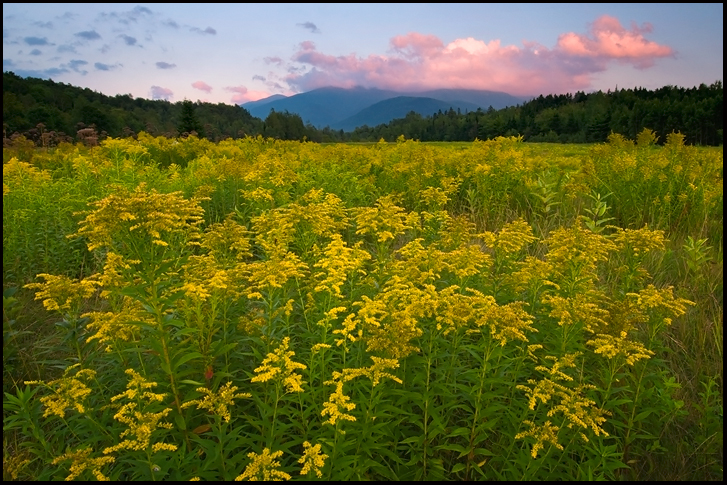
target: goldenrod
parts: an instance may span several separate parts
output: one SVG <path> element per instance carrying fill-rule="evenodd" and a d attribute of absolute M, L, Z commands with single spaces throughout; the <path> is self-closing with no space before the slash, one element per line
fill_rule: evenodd
<path fill-rule="evenodd" d="M 247 455 L 252 461 L 247 466 L 242 474 L 235 478 L 235 482 L 244 480 L 255 481 L 261 480 L 266 481 L 272 481 L 291 480 L 290 474 L 277 469 L 281 466 L 279 461 L 274 460 L 283 454 L 281 450 L 271 453 L 268 448 L 264 448 L 262 454 L 257 454 L 252 452 Z"/>
<path fill-rule="evenodd" d="M 43 417 L 54 415 L 64 418 L 67 409 L 72 408 L 83 414 L 86 410 L 83 402 L 93 391 L 80 379 L 87 380 L 93 379 L 96 375 L 96 371 L 89 369 L 80 369 L 71 377 L 68 372 L 80 366 L 82 364 L 76 364 L 65 368 L 63 377 L 44 383 L 41 381 L 26 381 L 25 385 L 36 384 L 42 384 L 53 391 L 53 395 L 45 396 L 40 399 L 45 407 Z"/>
<path fill-rule="evenodd" d="M 304 454 L 297 462 L 303 464 L 300 474 L 305 475 L 312 471 L 315 473 L 318 478 L 322 477 L 321 468 L 325 465 L 325 461 L 329 455 L 321 453 L 321 445 L 317 443 L 314 447 L 307 441 L 303 442 L 304 450 Z"/>
<path fill-rule="evenodd" d="M 145 451 L 150 448 L 153 453 L 163 450 L 176 451 L 177 445 L 158 442 L 150 446 L 151 437 L 153 432 L 160 428 L 169 430 L 174 426 L 170 423 L 160 421 L 171 412 L 171 408 L 165 408 L 160 412 L 155 413 L 142 410 L 140 405 L 148 406 L 150 404 L 163 401 L 166 394 L 151 393 L 150 389 L 157 386 L 157 383 L 149 381 L 132 369 L 128 369 L 124 372 L 130 376 L 126 391 L 111 398 L 112 403 L 125 398 L 131 402 L 123 404 L 114 416 L 116 420 L 127 425 L 128 429 L 121 433 L 120 438 L 127 438 L 118 444 L 104 449 L 102 453 L 107 454 L 124 449 Z"/>
<path fill-rule="evenodd" d="M 531 455 L 533 458 L 537 458 L 538 451 L 544 448 L 544 443 L 548 442 L 560 450 L 564 450 L 563 446 L 558 443 L 558 432 L 560 428 L 557 426 L 553 426 L 550 421 L 546 421 L 541 427 L 531 421 L 527 420 L 522 423 L 528 425 L 529 429 L 516 435 L 514 439 L 522 439 L 529 436 L 535 439 L 535 443 L 532 448 Z"/>
<path fill-rule="evenodd" d="M 329 414 L 329 419 L 323 422 L 335 426 L 338 422 L 343 420 L 352 421 L 356 421 L 355 417 L 345 413 L 356 408 L 356 403 L 350 402 L 350 397 L 343 394 L 343 380 L 338 380 L 336 383 L 336 391 L 330 395 L 328 402 L 323 404 L 324 408 L 320 415 L 324 417 Z"/>
<path fill-rule="evenodd" d="M 65 276 L 57 276 L 44 273 L 36 275 L 44 279 L 45 283 L 32 283 L 24 285 L 24 288 L 32 289 L 36 290 L 35 300 L 43 300 L 43 304 L 46 309 L 50 311 L 57 311 L 61 313 L 67 313 L 72 315 L 77 313 L 83 301 L 93 296 L 100 283 L 95 280 L 87 278 L 79 281 L 75 281 Z"/>
<path fill-rule="evenodd" d="M 301 370 L 308 368 L 303 364 L 291 361 L 291 357 L 296 353 L 288 350 L 290 341 L 289 337 L 285 337 L 278 348 L 273 353 L 268 353 L 261 366 L 255 369 L 256 376 L 251 379 L 251 382 L 266 382 L 273 379 L 280 379 L 286 388 L 286 392 L 303 392 L 302 383 L 303 385 L 302 377 L 294 371 Z"/>
<path fill-rule="evenodd" d="M 113 463 L 116 459 L 113 457 L 104 457 L 92 458 L 93 448 L 86 448 L 67 452 L 62 455 L 55 458 L 51 464 L 57 464 L 63 461 L 71 460 L 70 473 L 65 480 L 70 481 L 75 480 L 85 470 L 89 469 L 96 479 L 100 481 L 109 481 L 109 478 L 100 471 L 101 466 Z"/>
<path fill-rule="evenodd" d="M 234 405 L 233 399 L 250 398 L 252 394 L 246 393 L 236 393 L 237 387 L 231 385 L 231 381 L 227 383 L 219 389 L 216 393 L 204 387 L 197 388 L 197 392 L 205 394 L 205 398 L 186 402 L 181 406 L 184 408 L 195 405 L 197 409 L 206 409 L 212 413 L 223 418 L 226 422 L 230 422 L 231 416 L 228 407 Z"/>
<path fill-rule="evenodd" d="M 619 355 L 623 357 L 628 365 L 632 365 L 636 362 L 643 359 L 648 359 L 655 354 L 639 342 L 634 341 L 627 339 L 627 333 L 623 330 L 618 338 L 607 334 L 599 334 L 593 339 L 586 342 L 586 345 L 594 346 L 594 353 L 599 354 L 611 359 Z"/>

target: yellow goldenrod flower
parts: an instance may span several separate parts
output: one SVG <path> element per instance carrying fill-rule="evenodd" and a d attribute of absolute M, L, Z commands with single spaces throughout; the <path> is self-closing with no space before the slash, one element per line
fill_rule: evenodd
<path fill-rule="evenodd" d="M 255 369 L 256 376 L 251 379 L 251 382 L 266 382 L 273 379 L 280 379 L 286 388 L 286 392 L 303 392 L 302 383 L 303 385 L 302 377 L 294 371 L 301 370 L 308 368 L 303 364 L 291 361 L 291 357 L 296 353 L 288 350 L 290 338 L 286 336 L 279 347 L 273 353 L 268 353 L 261 366 Z"/>
<path fill-rule="evenodd" d="M 311 352 L 314 354 L 322 350 L 331 348 L 331 345 L 323 343 L 318 343 L 311 347 Z"/>
<path fill-rule="evenodd" d="M 231 416 L 228 407 L 234 405 L 233 399 L 249 398 L 252 397 L 249 393 L 236 393 L 237 387 L 231 385 L 231 381 L 227 383 L 219 389 L 216 393 L 204 387 L 197 388 L 197 392 L 205 394 L 205 398 L 186 402 L 181 406 L 184 408 L 194 405 L 199 409 L 206 409 L 212 413 L 223 418 L 226 422 L 230 422 Z"/>
<path fill-rule="evenodd" d="M 248 264 L 246 268 L 249 273 L 249 282 L 248 287 L 245 293 L 248 298 L 260 295 L 262 291 L 269 291 L 276 288 L 281 288 L 291 279 L 305 276 L 303 271 L 307 269 L 307 265 L 294 253 L 290 252 L 280 253 L 273 253 L 273 258 Z"/>
<path fill-rule="evenodd" d="M 541 427 L 530 421 L 527 420 L 522 423 L 528 425 L 529 429 L 516 435 L 514 439 L 522 439 L 529 436 L 535 439 L 535 443 L 531 451 L 532 458 L 537 458 L 538 451 L 544 448 L 544 443 L 548 442 L 560 450 L 563 450 L 563 446 L 558 443 L 558 437 L 557 435 L 560 428 L 557 426 L 553 426 L 550 421 L 546 421 Z"/>
<path fill-rule="evenodd" d="M 24 285 L 24 288 L 36 289 L 35 300 L 43 300 L 43 304 L 46 309 L 50 311 L 57 311 L 61 313 L 75 315 L 78 311 L 83 301 L 93 296 L 100 282 L 90 279 L 86 279 L 79 281 L 75 281 L 65 276 L 59 276 L 41 273 L 36 276 L 46 279 L 44 283 L 32 283 Z"/>
<path fill-rule="evenodd" d="M 113 457 L 105 457 L 91 458 L 92 448 L 86 448 L 68 452 L 54 459 L 51 464 L 57 464 L 63 461 L 71 460 L 70 473 L 65 480 L 70 481 L 75 480 L 84 471 L 88 469 L 98 481 L 109 481 L 109 478 L 100 471 L 101 466 L 113 463 L 116 459 Z"/>
<path fill-rule="evenodd" d="M 165 408 L 160 412 L 155 413 L 141 411 L 141 405 L 147 406 L 151 404 L 161 402 L 167 394 L 152 393 L 149 389 L 155 387 L 158 383 L 148 381 L 133 369 L 128 369 L 124 372 L 130 376 L 126 391 L 111 398 L 112 402 L 125 398 L 131 402 L 122 405 L 114 416 L 116 420 L 127 425 L 128 429 L 121 433 L 120 438 L 128 437 L 116 445 L 104 449 L 102 453 L 107 454 L 124 449 L 144 451 L 151 449 L 152 454 L 162 450 L 175 451 L 178 446 L 159 442 L 150 446 L 152 435 L 157 429 L 169 429 L 173 427 L 171 423 L 161 422 L 173 409 Z"/>
<path fill-rule="evenodd" d="M 497 235 L 491 232 L 483 233 L 481 236 L 487 245 L 505 255 L 509 255 L 517 253 L 527 245 L 537 240 L 533 233 L 531 226 L 521 218 L 506 225 L 499 231 Z"/>
<path fill-rule="evenodd" d="M 314 472 L 318 478 L 322 478 L 321 468 L 325 465 L 325 461 L 329 455 L 321 453 L 321 445 L 317 443 L 314 447 L 307 441 L 303 442 L 304 450 L 304 454 L 298 461 L 298 463 L 303 464 L 300 475 L 305 475 L 311 472 Z"/>
<path fill-rule="evenodd" d="M 631 251 L 637 257 L 652 251 L 663 251 L 667 241 L 664 236 L 664 231 L 658 230 L 649 230 L 647 225 L 641 229 L 635 230 L 631 229 L 615 228 L 617 231 L 609 236 L 616 244 L 619 250 Z M 665 199 L 665 203 L 669 202 Z"/>
<path fill-rule="evenodd" d="M 608 433 L 600 426 L 607 420 L 602 415 L 611 413 L 596 407 L 593 400 L 583 396 L 583 390 L 595 389 L 595 386 L 589 385 L 582 385 L 574 389 L 568 389 L 563 393 L 559 393 L 560 402 L 549 410 L 546 416 L 551 417 L 561 411 L 569 422 L 568 427 L 572 428 L 574 424 L 586 429 L 590 428 L 596 436 L 603 435 L 608 436 Z M 580 435 L 586 442 L 590 440 L 582 432 Z"/>
<path fill-rule="evenodd" d="M 318 281 L 314 289 L 315 293 L 327 291 L 333 295 L 338 297 L 342 297 L 341 288 L 345 282 L 354 272 L 365 273 L 361 268 L 366 260 L 371 258 L 370 254 L 361 248 L 359 242 L 352 248 L 347 247 L 340 234 L 334 234 L 331 241 L 323 251 L 323 255 L 314 265 L 315 268 L 320 268 L 322 271 L 313 276 Z"/>
<path fill-rule="evenodd" d="M 238 223 L 229 216 L 223 223 L 215 223 L 207 227 L 201 237 L 200 242 L 200 246 L 209 250 L 209 254 L 217 259 L 231 262 L 241 260 L 252 255 L 250 251 L 251 247 L 249 237 L 250 234 L 246 227 Z"/>
<path fill-rule="evenodd" d="M 53 391 L 54 395 L 45 396 L 40 399 L 45 407 L 43 417 L 54 415 L 64 418 L 67 409 L 73 408 L 80 413 L 85 413 L 85 408 L 82 402 L 90 395 L 91 389 L 80 379 L 87 380 L 93 379 L 96 375 L 96 371 L 89 369 L 80 369 L 73 376 L 69 376 L 69 371 L 81 365 L 75 364 L 65 369 L 63 377 L 46 383 L 39 381 L 26 381 L 25 385 L 36 384 L 42 384 Z"/>
<path fill-rule="evenodd" d="M 132 237 L 131 233 L 140 233 L 142 238 L 154 244 L 166 245 L 181 236 L 183 243 L 192 244 L 199 238 L 199 226 L 203 221 L 203 210 L 199 204 L 202 199 L 194 198 L 190 200 L 185 199 L 180 192 L 161 194 L 153 189 L 147 191 L 146 186 L 143 182 L 132 193 L 124 189 L 92 204 L 95 208 L 81 221 L 79 231 L 70 237 L 87 237 L 89 250 L 105 247 L 111 248 L 115 247 L 115 242 Z M 143 245 L 127 245 L 129 250 L 142 251 Z M 138 257 L 144 254 L 133 254 Z"/>
<path fill-rule="evenodd" d="M 343 420 L 352 421 L 356 421 L 355 417 L 345 413 L 348 411 L 354 410 L 357 404 L 350 402 L 350 397 L 343 394 L 343 380 L 339 380 L 336 384 L 336 391 L 330 395 L 328 402 L 324 404 L 324 408 L 320 415 L 324 417 L 329 414 L 329 419 L 323 422 L 335 426 L 338 422 Z"/>
<path fill-rule="evenodd" d="M 252 452 L 247 455 L 252 461 L 247 466 L 243 473 L 234 479 L 241 482 L 242 480 L 255 481 L 261 480 L 266 481 L 272 481 L 291 480 L 291 475 L 278 469 L 281 465 L 279 461 L 274 461 L 284 453 L 281 451 L 272 452 L 266 447 L 260 455 Z"/>
<path fill-rule="evenodd" d="M 670 313 L 672 317 L 678 317 L 685 314 L 687 309 L 687 305 L 695 306 L 695 303 L 689 300 L 681 298 L 675 298 L 673 294 L 673 287 L 669 287 L 661 289 L 657 289 L 654 285 L 651 284 L 637 293 L 627 293 L 627 297 L 633 298 L 636 302 L 637 307 L 645 309 L 661 308 Z M 671 318 L 665 318 L 665 323 L 671 323 Z"/>
<path fill-rule="evenodd" d="M 363 207 L 355 210 L 355 220 L 357 228 L 356 234 L 371 234 L 376 236 L 378 242 L 386 242 L 392 240 L 397 236 L 404 233 L 404 231 L 413 227 L 412 222 L 412 214 L 407 214 L 403 208 L 395 205 L 393 195 L 387 195 L 379 198 L 376 203 L 376 207 Z"/>
<path fill-rule="evenodd" d="M 632 366 L 639 360 L 648 359 L 655 354 L 639 342 L 634 341 L 627 339 L 627 334 L 625 331 L 620 333 L 620 337 L 616 337 L 606 334 L 598 334 L 597 337 L 586 342 L 586 345 L 595 347 L 594 353 L 603 355 L 610 359 L 620 355 L 625 359 L 627 364 Z"/>

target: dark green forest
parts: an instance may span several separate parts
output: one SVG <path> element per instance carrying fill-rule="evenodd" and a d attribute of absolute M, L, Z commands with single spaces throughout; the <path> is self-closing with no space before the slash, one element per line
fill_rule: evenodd
<path fill-rule="evenodd" d="M 245 108 L 232 105 L 185 101 L 173 103 L 162 100 L 149 100 L 128 95 L 107 96 L 91 90 L 49 80 L 20 77 L 11 72 L 3 72 L 3 113 L 4 147 L 22 136 L 40 146 L 54 146 L 59 143 L 81 141 L 91 145 L 106 137 L 128 137 L 143 131 L 151 135 L 173 137 L 195 134 L 213 141 L 259 135 L 288 140 L 308 140 L 316 142 L 374 142 L 380 140 L 393 141 L 400 136 L 421 141 L 470 141 L 505 136 L 521 135 L 526 142 L 603 143 L 611 132 L 618 133 L 632 139 L 645 128 L 652 129 L 663 143 L 668 133 L 679 132 L 685 135 L 687 143 L 697 145 L 721 145 L 723 141 L 723 86 L 721 81 L 690 88 L 667 86 L 654 90 L 639 88 L 601 92 L 541 96 L 517 106 L 496 110 L 492 109 L 461 113 L 452 109 L 426 117 L 411 111 L 405 118 L 374 127 L 361 126 L 350 133 L 326 128 L 320 130 L 305 124 L 298 114 L 271 112 L 265 120 L 253 117 Z"/>

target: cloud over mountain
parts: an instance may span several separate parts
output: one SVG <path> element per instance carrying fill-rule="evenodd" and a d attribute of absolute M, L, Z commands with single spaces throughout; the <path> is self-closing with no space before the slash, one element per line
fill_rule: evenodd
<path fill-rule="evenodd" d="M 589 88 L 593 74 L 604 71 L 612 61 L 628 64 L 640 69 L 652 66 L 656 59 L 674 56 L 673 48 L 646 39 L 645 34 L 651 33 L 651 26 L 624 28 L 616 18 L 605 15 L 593 22 L 587 35 L 570 32 L 560 35 L 555 46 L 550 48 L 535 42 L 523 42 L 523 46 L 501 45 L 499 40 L 483 41 L 471 37 L 457 39 L 447 44 L 435 36 L 413 32 L 390 39 L 391 54 L 387 55 L 371 54 L 364 58 L 357 55 L 335 56 L 320 52 L 312 41 L 301 42 L 291 61 L 308 67 L 302 72 L 293 70 L 283 78 L 294 90 L 302 92 L 326 86 L 348 87 L 359 86 L 398 90 L 426 90 L 446 86 L 450 88 L 498 90 L 523 95 L 544 92 L 563 92 Z"/>

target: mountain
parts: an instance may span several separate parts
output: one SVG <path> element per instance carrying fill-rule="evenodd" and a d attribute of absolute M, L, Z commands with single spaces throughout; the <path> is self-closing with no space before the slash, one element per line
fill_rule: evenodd
<path fill-rule="evenodd" d="M 285 99 L 287 96 L 280 94 L 276 94 L 256 101 L 247 102 L 240 106 L 242 106 L 249 110 L 249 107 L 258 106 L 262 106 L 271 102 L 281 99 Z"/>
<path fill-rule="evenodd" d="M 485 110 L 491 105 L 495 110 L 524 103 L 530 99 L 526 97 L 516 97 L 506 93 L 502 92 L 483 90 L 449 89 L 439 89 L 437 90 L 427 91 L 418 93 L 419 96 L 428 97 L 444 101 L 457 101 L 471 103 Z"/>
<path fill-rule="evenodd" d="M 265 120 L 271 110 L 298 114 L 306 124 L 310 124 L 319 129 L 328 126 L 338 129 L 351 130 L 363 124 L 372 125 L 386 123 L 398 117 L 402 117 L 412 110 L 423 115 L 431 114 L 439 110 L 446 111 L 451 107 L 469 111 L 479 108 L 486 110 L 489 106 L 498 109 L 523 103 L 526 99 L 499 92 L 455 89 L 451 90 L 443 89 L 421 92 L 401 92 L 359 87 L 348 89 L 332 87 L 326 87 L 287 97 L 279 97 L 273 100 L 269 98 L 240 105 L 254 116 Z M 428 98 L 432 101 L 399 100 L 391 104 L 384 104 L 377 107 L 383 115 L 368 109 L 383 101 L 400 97 L 411 98 Z M 403 111 L 408 103 L 415 108 Z M 438 101 L 445 104 L 437 104 L 435 109 L 430 109 L 435 105 L 433 101 Z M 356 117 L 362 110 L 369 110 L 360 116 Z"/>
<path fill-rule="evenodd" d="M 477 110 L 479 106 L 475 104 L 461 101 L 450 102 L 426 97 L 399 96 L 378 102 L 360 111 L 353 116 L 336 123 L 330 127 L 337 130 L 341 129 L 347 132 L 352 131 L 356 128 L 365 125 L 372 127 L 389 122 L 394 119 L 405 118 L 408 113 L 412 111 L 424 116 L 431 115 L 439 111 L 445 112 L 452 108 L 464 112 Z"/>
<path fill-rule="evenodd" d="M 361 110 L 379 101 L 401 95 L 394 92 L 376 89 L 356 88 L 348 89 L 332 87 L 324 87 L 307 92 L 280 99 L 261 105 L 250 106 L 250 102 L 241 105 L 254 116 L 264 120 L 272 109 L 278 112 L 286 111 L 300 115 L 305 124 L 309 123 L 318 128 L 330 126 L 355 114 Z"/>

